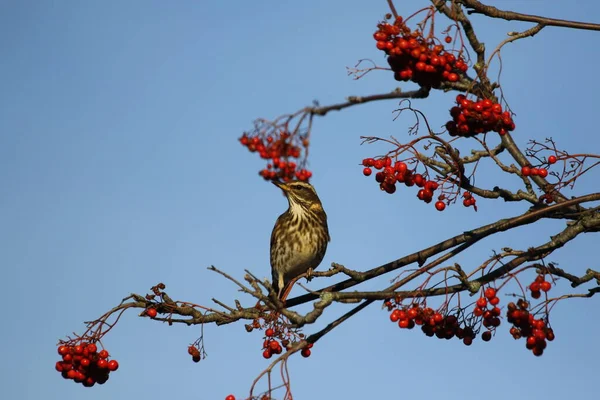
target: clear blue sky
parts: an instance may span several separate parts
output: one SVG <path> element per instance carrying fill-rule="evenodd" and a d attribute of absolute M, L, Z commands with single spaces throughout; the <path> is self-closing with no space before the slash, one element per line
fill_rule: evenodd
<path fill-rule="evenodd" d="M 240 278 L 246 267 L 259 276 L 269 277 L 268 248 L 272 224 L 287 205 L 276 189 L 256 176 L 263 164 L 236 141 L 255 117 L 273 117 L 319 100 L 323 104 L 340 101 L 344 96 L 386 92 L 398 86 L 389 73 L 377 73 L 355 82 L 344 71 L 362 57 L 383 61 L 371 35 L 386 9 L 385 1 L 225 2 L 189 1 L 24 1 L 0 2 L 1 93 L 0 98 L 0 234 L 4 308 L 0 340 L 4 362 L 0 363 L 0 382 L 6 399 L 126 399 L 137 398 L 222 399 L 231 392 L 241 399 L 266 361 L 261 358 L 261 334 L 247 334 L 242 325 L 205 328 L 208 359 L 193 365 L 185 349 L 200 333 L 200 327 L 166 326 L 127 313 L 104 343 L 122 365 L 106 385 L 89 389 L 63 380 L 54 369 L 57 339 L 84 328 L 83 321 L 96 318 L 132 292 L 142 293 L 161 280 L 173 298 L 209 304 L 212 297 L 227 301 L 239 296 L 234 286 L 205 269 L 212 264 Z M 469 349 L 457 341 L 441 341 L 398 329 L 376 305 L 357 316 L 315 345 L 312 358 L 290 361 L 294 398 L 413 398 L 420 396 L 470 399 L 543 398 L 549 400 L 596 395 L 597 364 L 598 298 L 560 303 L 551 318 L 557 337 L 540 359 L 509 337 L 505 323 L 491 343 L 475 342 Z M 317 188 L 329 217 L 332 240 L 323 266 L 335 261 L 355 269 L 368 269 L 489 221 L 523 212 L 526 205 L 479 201 L 479 213 L 456 206 L 441 214 L 415 199 L 413 191 L 399 190 L 393 197 L 380 192 L 373 181 L 361 176 L 360 159 L 387 151 L 383 146 L 359 146 L 361 134 L 406 138 L 407 120 L 392 121 L 393 101 L 335 113 L 315 122 L 310 163 Z M 503 54 L 503 89 L 516 115 L 516 142 L 553 137 L 570 152 L 600 152 L 597 130 L 597 74 L 599 33 L 548 28 L 535 37 L 507 46 Z M 562 227 L 561 223 L 545 223 L 482 242 L 460 260 L 465 267 L 476 265 L 495 249 L 540 244 Z M 560 18 L 599 21 L 600 6 L 595 2 L 502 1 L 503 6 Z M 598 243 L 598 234 L 586 236 L 550 257 L 576 274 L 599 265 L 590 248 Z M 473 19 L 489 50 L 509 33 L 532 25 Z M 454 94 L 436 94 L 418 105 L 438 127 L 444 123 Z M 583 177 L 574 194 L 598 190 L 597 177 Z M 418 9 L 423 1 L 397 2 L 401 14 Z M 496 178 L 482 169 L 478 181 L 492 187 Z M 387 277 L 363 285 L 368 291 L 383 287 Z M 330 318 L 348 308 L 331 307 Z M 569 291 L 564 282 L 556 291 Z M 313 289 L 325 282 L 313 281 Z"/>

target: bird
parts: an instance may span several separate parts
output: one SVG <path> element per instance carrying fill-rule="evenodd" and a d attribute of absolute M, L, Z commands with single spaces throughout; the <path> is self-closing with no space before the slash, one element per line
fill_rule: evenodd
<path fill-rule="evenodd" d="M 327 221 L 327 217 L 316 191 L 312 185 L 303 181 L 291 181 L 287 182 L 273 181 L 274 184 L 282 190 L 288 201 L 288 209 L 278 217 L 271 235 L 270 252 L 270 261 L 272 273 L 272 287 L 281 301 L 285 301 L 295 281 L 304 274 L 308 275 L 319 266 L 324 257 L 330 238 Z"/>

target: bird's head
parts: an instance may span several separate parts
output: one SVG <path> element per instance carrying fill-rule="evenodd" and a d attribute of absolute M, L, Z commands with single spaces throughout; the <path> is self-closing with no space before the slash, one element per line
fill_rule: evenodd
<path fill-rule="evenodd" d="M 313 186 L 307 182 L 299 181 L 281 182 L 277 181 L 273 181 L 274 184 L 281 189 L 286 196 L 291 206 L 297 205 L 307 209 L 313 209 L 318 208 L 322 209 L 321 202 Z"/>

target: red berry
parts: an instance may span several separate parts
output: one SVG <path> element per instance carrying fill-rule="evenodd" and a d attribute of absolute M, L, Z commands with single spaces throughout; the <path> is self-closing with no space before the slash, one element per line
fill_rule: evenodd
<path fill-rule="evenodd" d="M 545 292 L 548 292 L 551 288 L 551 283 L 546 281 L 540 283 L 540 289 Z"/>
<path fill-rule="evenodd" d="M 155 318 L 157 315 L 157 310 L 154 308 L 149 308 L 146 310 L 146 314 L 151 318 Z"/>
<path fill-rule="evenodd" d="M 455 73 L 452 73 L 448 74 L 448 81 L 453 82 L 457 82 L 459 80 L 459 76 Z"/>
<path fill-rule="evenodd" d="M 235 396 L 231 394 L 229 395 L 224 399 L 227 400 L 236 400 Z"/>
<path fill-rule="evenodd" d="M 105 358 L 104 360 L 102 358 L 98 360 L 97 363 L 96 362 L 98 368 L 103 369 L 107 368 L 108 367 L 108 363 Z"/>
<path fill-rule="evenodd" d="M 112 360 L 108 362 L 108 369 L 111 371 L 116 371 L 119 367 L 119 365 L 117 361 L 116 360 Z"/>
<path fill-rule="evenodd" d="M 416 318 L 418 314 L 418 310 L 416 307 L 412 307 L 407 311 L 407 315 L 409 319 L 414 319 Z"/>
<path fill-rule="evenodd" d="M 486 298 L 482 297 L 478 299 L 476 303 L 477 307 L 482 308 L 482 309 L 487 307 L 487 302 Z"/>
<path fill-rule="evenodd" d="M 437 201 L 435 204 L 435 208 L 439 211 L 443 211 L 446 207 L 446 204 L 442 201 Z"/>
<path fill-rule="evenodd" d="M 263 351 L 263 356 L 266 360 L 267 359 L 271 358 L 272 354 L 271 350 L 269 349 L 267 349 Z"/>
<path fill-rule="evenodd" d="M 108 358 L 109 354 L 104 348 L 103 350 L 101 350 L 98 354 L 98 355 L 101 359 L 105 359 Z"/>
<path fill-rule="evenodd" d="M 491 287 L 489 287 L 485 290 L 484 294 L 487 299 L 490 300 L 495 297 L 496 297 L 496 289 Z"/>
<path fill-rule="evenodd" d="M 306 358 L 310 356 L 311 354 L 311 350 L 308 348 L 306 347 L 302 349 L 301 354 L 302 356 Z"/>
<path fill-rule="evenodd" d="M 363 170 L 363 174 L 366 176 L 370 176 L 372 173 L 372 169 L 368 167 L 365 167 Z"/>
<path fill-rule="evenodd" d="M 89 366 L 91 362 L 90 359 L 86 358 L 82 358 L 80 361 L 80 365 L 84 367 L 88 367 Z"/>
<path fill-rule="evenodd" d="M 57 350 L 59 355 L 63 356 L 69 353 L 70 350 L 68 346 L 62 345 L 60 346 L 59 346 Z"/>
<path fill-rule="evenodd" d="M 522 175 L 524 176 L 528 176 L 532 175 L 531 170 L 532 169 L 528 166 L 523 166 L 521 170 Z"/>
<path fill-rule="evenodd" d="M 452 38 L 450 36 L 446 36 L 444 39 L 444 40 L 446 43 L 450 43 L 452 42 Z"/>
<path fill-rule="evenodd" d="M 489 301 L 490 304 L 494 306 L 496 306 L 498 303 L 499 305 L 500 299 L 497 297 L 492 297 Z"/>
<path fill-rule="evenodd" d="M 548 162 L 549 164 L 553 164 L 557 162 L 557 157 L 554 155 L 552 155 L 548 157 Z"/>
<path fill-rule="evenodd" d="M 486 331 L 482 333 L 482 340 L 488 342 L 486 341 L 490 341 L 492 337 L 491 331 Z"/>
<path fill-rule="evenodd" d="M 55 363 L 55 367 L 56 371 L 61 372 L 64 370 L 63 362 L 59 361 Z"/>
<path fill-rule="evenodd" d="M 273 352 L 277 352 L 277 349 L 281 347 L 280 346 L 278 342 L 274 340 L 269 343 L 269 349 Z"/>
<path fill-rule="evenodd" d="M 547 177 L 548 176 L 548 172 L 547 169 L 543 168 L 539 168 L 538 171 L 538 175 L 542 177 L 543 178 Z"/>
<path fill-rule="evenodd" d="M 274 336 L 274 330 L 272 328 L 268 328 L 265 332 L 265 334 L 267 337 L 271 337 Z"/>
<path fill-rule="evenodd" d="M 87 349 L 90 354 L 96 353 L 97 349 L 97 346 L 93 343 L 91 343 L 87 345 Z"/>

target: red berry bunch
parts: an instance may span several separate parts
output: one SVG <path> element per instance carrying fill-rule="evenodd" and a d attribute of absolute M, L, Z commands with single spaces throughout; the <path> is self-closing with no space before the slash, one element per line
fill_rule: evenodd
<path fill-rule="evenodd" d="M 459 94 L 456 98 L 457 106 L 450 108 L 450 114 L 454 120 L 446 122 L 446 128 L 451 136 L 455 136 L 468 137 L 487 132 L 494 131 L 502 135 L 514 130 L 515 126 L 510 111 L 502 111 L 502 106 L 489 99 L 480 99 L 476 101 L 472 101 L 462 94 Z"/>
<path fill-rule="evenodd" d="M 412 30 L 408 28 L 401 17 L 397 17 L 393 24 L 385 22 L 378 24 L 378 29 L 373 36 L 377 42 L 376 46 L 388 55 L 387 61 L 394 73 L 394 78 L 399 81 L 412 81 L 424 86 L 438 88 L 442 82 L 457 82 L 460 78 L 460 74 L 466 72 L 468 67 L 461 55 L 457 57 L 453 54 L 445 51 L 444 47 L 436 37 L 425 38 L 420 30 Z"/>
<path fill-rule="evenodd" d="M 307 149 L 309 142 L 307 138 L 301 139 L 296 135 L 292 135 L 286 131 L 282 131 L 277 134 L 250 136 L 244 132 L 239 142 L 251 152 L 258 152 L 261 158 L 272 161 L 258 173 L 266 180 L 276 180 L 289 181 L 295 179 L 303 181 L 308 181 L 312 175 L 312 172 L 298 167 L 298 161 L 302 152 L 302 148 Z"/>
<path fill-rule="evenodd" d="M 283 351 L 282 344 L 281 344 L 275 339 L 266 339 L 263 344 L 263 356 L 266 360 L 267 359 L 271 358 L 273 354 L 279 354 Z M 282 343 L 287 346 L 288 343 Z"/>
<path fill-rule="evenodd" d="M 453 315 L 443 315 L 428 307 L 424 308 L 414 303 L 412 306 L 393 309 L 390 315 L 390 321 L 397 322 L 400 329 L 412 329 L 417 325 L 421 326 L 422 333 L 430 337 L 435 336 L 440 339 L 449 339 L 456 337 L 463 341 L 464 344 L 469 345 L 471 344 L 476 335 L 471 327 L 461 327 L 457 316 Z M 392 307 L 389 303 L 388 310 Z"/>
<path fill-rule="evenodd" d="M 523 176 L 539 176 L 543 178 L 547 177 L 548 175 L 548 170 L 545 168 L 540 168 L 528 166 L 524 166 L 521 168 L 521 172 Z"/>
<path fill-rule="evenodd" d="M 267 328 L 265 332 L 265 339 L 263 343 L 263 357 L 267 359 L 271 358 L 273 354 L 281 354 L 284 348 L 288 351 L 291 347 L 291 343 L 289 339 L 286 338 L 284 334 L 280 333 L 278 334 L 275 329 L 271 328 Z M 311 354 L 312 343 L 310 343 L 300 351 L 303 357 L 309 357 Z"/>
<path fill-rule="evenodd" d="M 526 338 L 526 348 L 532 351 L 535 356 L 541 356 L 547 345 L 547 341 L 553 341 L 555 337 L 553 331 L 544 319 L 536 319 L 528 310 L 530 304 L 521 298 L 516 304 L 512 302 L 508 304 L 507 317 L 508 322 L 514 324 L 509 331 L 515 340 L 522 338 Z"/>
<path fill-rule="evenodd" d="M 55 369 L 66 379 L 71 379 L 80 384 L 86 387 L 94 386 L 94 383 L 103 384 L 109 379 L 109 373 L 118 369 L 119 365 L 116 360 L 108 360 L 109 354 L 105 349 L 98 351 L 96 344 L 84 341 L 74 345 L 63 344 L 58 346 L 58 354 L 63 357 L 61 361 L 56 362 Z"/>
<path fill-rule="evenodd" d="M 198 363 L 201 359 L 201 355 L 200 351 L 197 346 L 193 345 L 190 345 L 188 348 L 188 354 L 192 356 L 192 358 L 193 362 Z"/>
<path fill-rule="evenodd" d="M 432 201 L 435 190 L 438 189 L 438 183 L 434 181 L 428 180 L 421 175 L 409 169 L 406 163 L 399 161 L 395 162 L 393 166 L 391 158 L 386 156 L 378 159 L 371 158 L 363 159 L 362 165 L 364 166 L 363 173 L 366 177 L 372 175 L 372 167 L 379 171 L 375 175 L 375 179 L 380 185 L 380 189 L 390 194 L 396 192 L 396 183 L 403 183 L 408 187 L 416 186 L 421 188 L 416 196 L 427 204 Z M 440 201 L 444 207 L 440 207 L 436 202 L 436 208 L 441 211 L 445 208 L 445 204 Z"/>
<path fill-rule="evenodd" d="M 551 283 L 545 280 L 545 276 L 543 274 L 539 274 L 534 281 L 530 284 L 529 289 L 531 292 L 531 297 L 535 299 L 539 299 L 541 295 L 541 291 L 548 292 L 552 287 Z"/>
<path fill-rule="evenodd" d="M 496 295 L 496 289 L 489 287 L 484 291 L 484 295 L 477 300 L 473 313 L 476 317 L 482 317 L 482 325 L 489 330 L 487 332 L 483 332 L 482 337 L 483 341 L 489 341 L 491 338 L 491 331 L 498 327 L 501 323 L 500 319 L 501 311 L 497 306 L 501 300 Z"/>
<path fill-rule="evenodd" d="M 464 192 L 463 195 L 463 205 L 466 207 L 474 206 L 475 211 L 477 211 L 476 200 L 470 192 Z"/>

